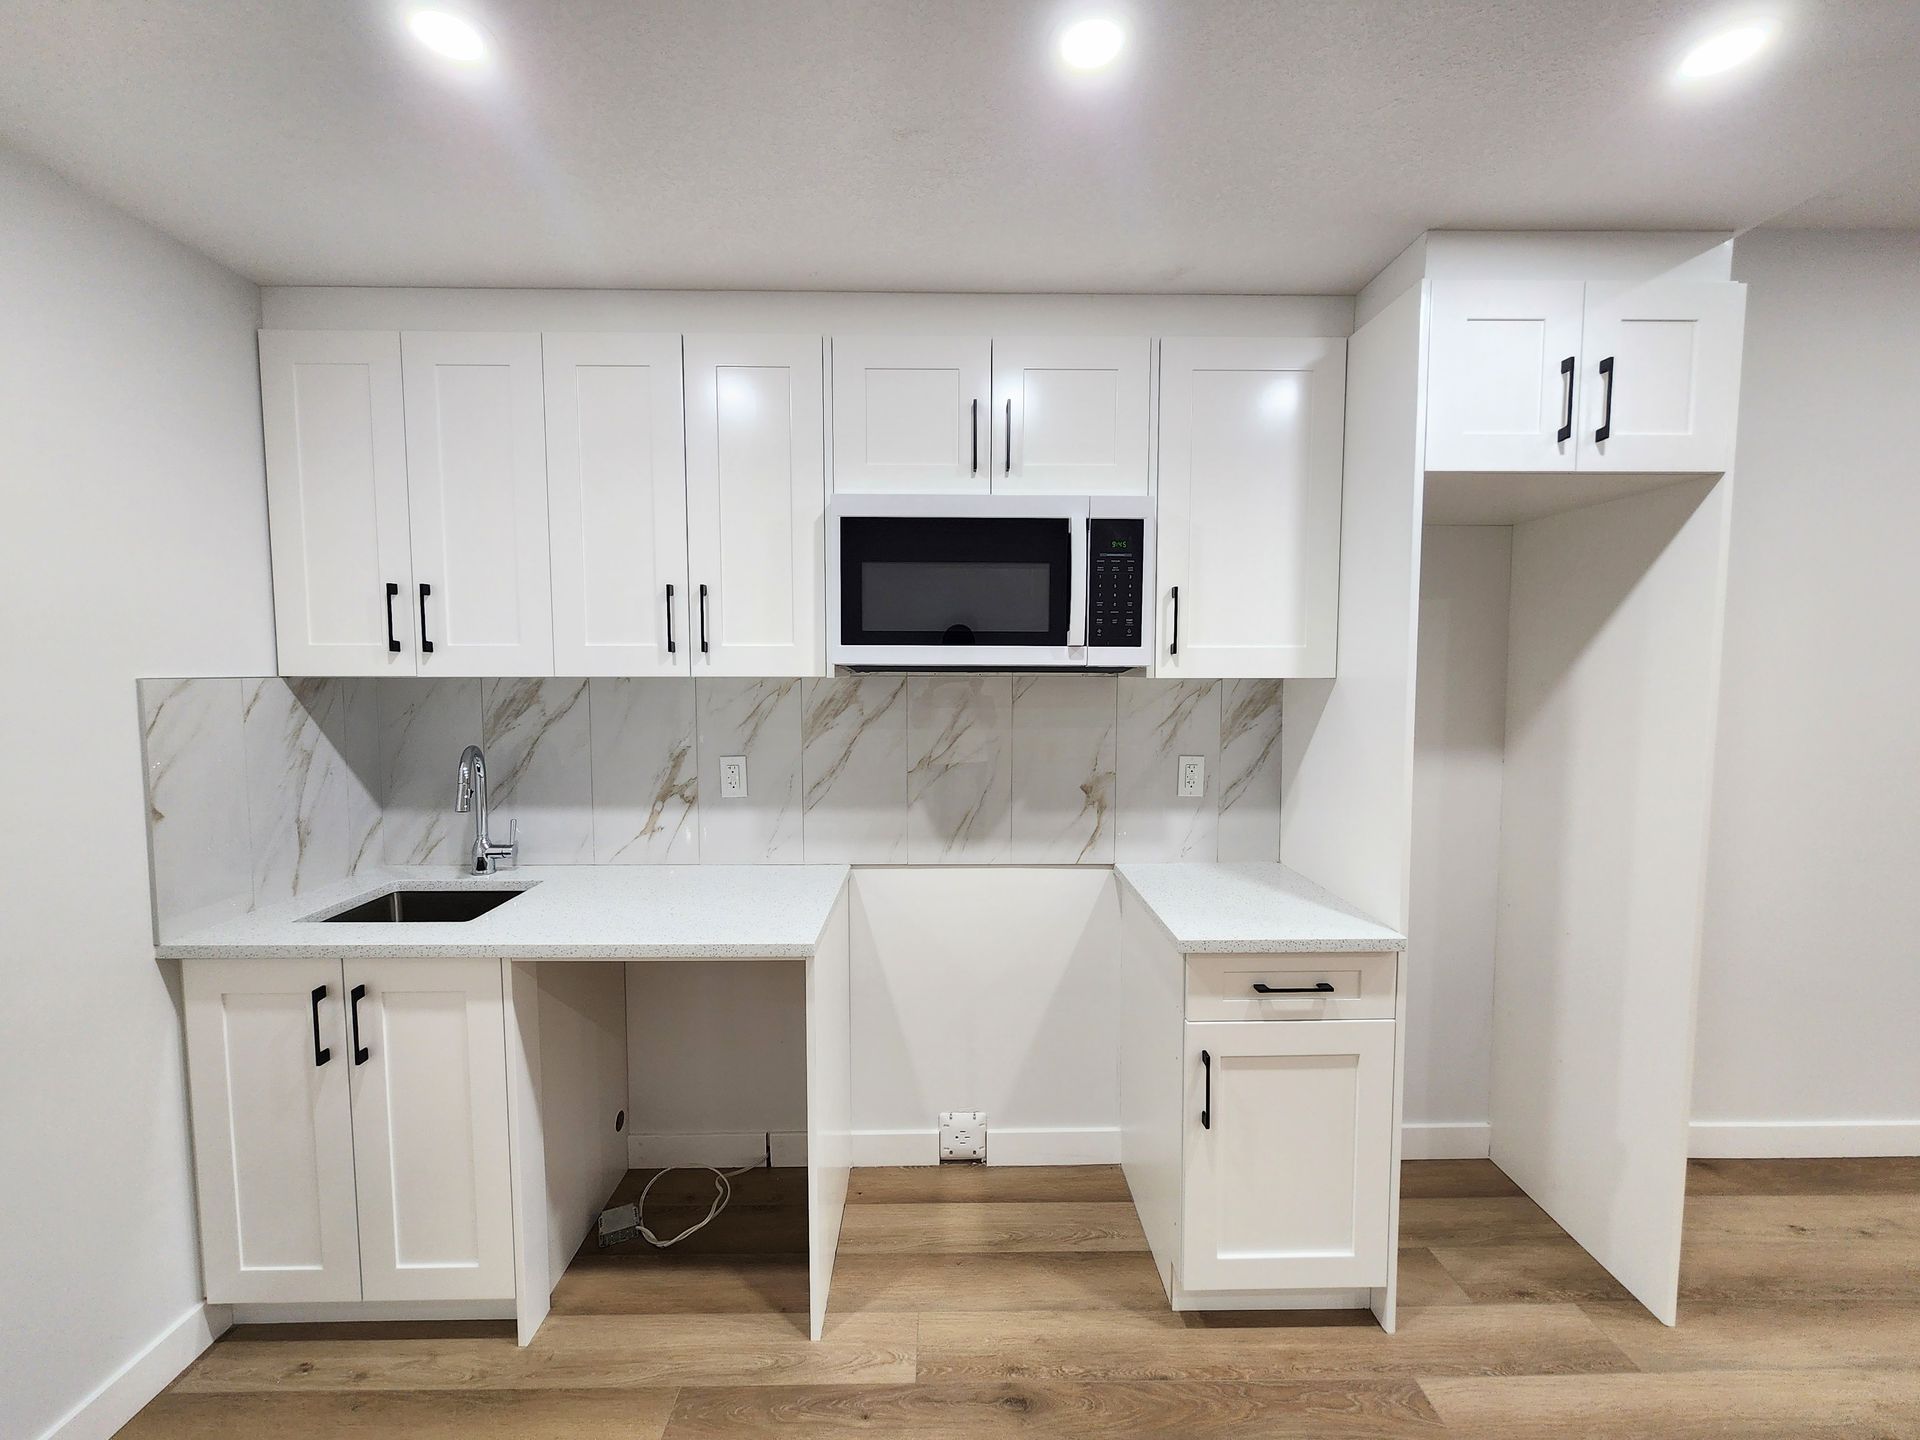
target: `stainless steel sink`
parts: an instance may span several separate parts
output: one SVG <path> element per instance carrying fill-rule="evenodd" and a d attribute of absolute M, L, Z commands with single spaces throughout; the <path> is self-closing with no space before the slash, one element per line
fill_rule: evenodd
<path fill-rule="evenodd" d="M 325 923 L 441 923 L 470 921 L 495 909 L 525 892 L 519 889 L 440 889 L 394 888 L 338 913 L 324 917 Z"/>

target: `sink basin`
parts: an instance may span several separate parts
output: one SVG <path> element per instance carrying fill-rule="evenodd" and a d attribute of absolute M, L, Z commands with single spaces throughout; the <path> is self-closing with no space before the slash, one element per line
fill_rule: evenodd
<path fill-rule="evenodd" d="M 523 890 L 441 889 L 394 888 L 337 914 L 324 917 L 326 923 L 440 923 L 469 921 L 489 912 L 522 894 Z"/>

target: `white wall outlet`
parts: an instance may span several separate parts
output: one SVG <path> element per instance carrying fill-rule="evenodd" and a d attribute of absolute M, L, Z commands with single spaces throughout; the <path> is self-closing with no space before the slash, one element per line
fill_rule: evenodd
<path fill-rule="evenodd" d="M 1177 795 L 1182 798 L 1201 798 L 1204 794 L 1204 757 L 1197 755 L 1183 755 L 1178 758 L 1177 783 Z"/>
<path fill-rule="evenodd" d="M 941 1112 L 939 1116 L 940 1126 L 940 1162 L 984 1162 L 986 1157 L 987 1112 Z"/>
<path fill-rule="evenodd" d="M 721 798 L 744 798 L 748 792 L 747 763 L 744 756 L 723 756 L 719 759 Z"/>

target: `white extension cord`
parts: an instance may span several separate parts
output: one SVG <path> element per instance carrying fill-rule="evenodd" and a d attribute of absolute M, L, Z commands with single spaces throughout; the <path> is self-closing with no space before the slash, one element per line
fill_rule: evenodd
<path fill-rule="evenodd" d="M 722 1213 L 731 1199 L 731 1179 L 761 1166 L 751 1164 L 731 1171 L 724 1171 L 712 1166 L 688 1166 L 663 1168 L 650 1178 L 635 1204 L 635 1226 L 640 1237 L 657 1248 L 668 1248 L 681 1242 L 703 1229 Z M 645 1224 L 644 1211 L 648 1195 L 656 1182 L 674 1169 L 705 1169 L 716 1178 L 716 1191 L 714 1200 L 706 1216 L 678 1234 L 663 1240 L 656 1236 Z"/>

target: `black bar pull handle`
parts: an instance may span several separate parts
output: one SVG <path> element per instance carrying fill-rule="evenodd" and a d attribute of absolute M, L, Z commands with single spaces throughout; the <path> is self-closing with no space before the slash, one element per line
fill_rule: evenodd
<path fill-rule="evenodd" d="M 669 582 L 665 587 L 665 605 L 666 649 L 669 654 L 676 654 L 677 648 L 673 631 L 673 604 L 675 593 L 675 586 Z"/>
<path fill-rule="evenodd" d="M 423 653 L 432 654 L 435 648 L 434 643 L 428 638 L 426 617 L 427 601 L 432 592 L 430 584 L 420 582 L 418 586 L 420 621 L 420 648 Z"/>
<path fill-rule="evenodd" d="M 1312 986 L 1294 987 L 1274 987 L 1257 981 L 1251 987 L 1256 993 L 1270 995 L 1301 994 L 1333 993 L 1335 988 L 1330 982 L 1321 981 Z"/>
<path fill-rule="evenodd" d="M 387 648 L 389 653 L 399 653 L 403 648 L 396 635 L 393 606 L 394 599 L 398 596 L 400 588 L 397 583 L 389 582 L 385 584 L 385 610 L 387 633 Z"/>
<path fill-rule="evenodd" d="M 1209 1052 L 1203 1049 L 1200 1054 L 1204 1073 L 1204 1090 L 1203 1107 L 1199 1118 L 1203 1129 L 1211 1129 L 1211 1058 Z"/>
<path fill-rule="evenodd" d="M 1168 652 L 1170 657 L 1177 657 L 1179 650 L 1179 586 L 1171 586 L 1172 618 L 1172 633 Z"/>
<path fill-rule="evenodd" d="M 1610 438 L 1611 424 L 1611 415 L 1614 393 L 1614 380 L 1615 358 L 1610 356 L 1601 361 L 1598 368 L 1604 384 L 1602 421 L 1594 436 L 1596 442 L 1605 442 Z"/>
<path fill-rule="evenodd" d="M 703 583 L 698 588 L 699 606 L 700 648 L 701 654 L 710 654 L 710 647 L 708 629 L 708 586 Z"/>
<path fill-rule="evenodd" d="M 328 1063 L 331 1057 L 331 1049 L 321 1044 L 320 1025 L 320 1005 L 328 993 L 327 986 L 323 985 L 314 988 L 311 994 L 311 1008 L 314 1052 L 314 1063 L 317 1068 Z"/>
<path fill-rule="evenodd" d="M 1573 400 L 1575 360 L 1572 355 L 1563 359 L 1560 366 L 1563 388 L 1563 399 L 1562 422 L 1557 432 L 1557 442 L 1564 443 L 1571 438 L 1573 430 Z"/>
<path fill-rule="evenodd" d="M 977 475 L 979 466 L 979 399 L 972 400 L 971 409 L 971 473 Z"/>
<path fill-rule="evenodd" d="M 354 1065 L 358 1066 L 366 1063 L 370 1056 L 370 1052 L 360 1041 L 359 1004 L 365 997 L 367 992 L 364 983 L 352 987 L 350 994 L 350 1015 Z"/>
<path fill-rule="evenodd" d="M 1013 405 L 1010 397 L 1006 402 L 1005 468 L 1007 476 L 1011 476 L 1013 452 Z"/>

